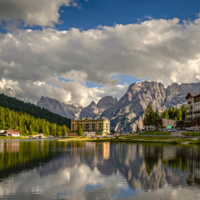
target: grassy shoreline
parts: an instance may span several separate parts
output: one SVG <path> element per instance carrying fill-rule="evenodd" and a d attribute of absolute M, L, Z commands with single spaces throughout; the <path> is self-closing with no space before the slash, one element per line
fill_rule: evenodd
<path fill-rule="evenodd" d="M 121 136 L 110 138 L 94 137 L 96 138 L 88 138 L 81 136 L 68 136 L 64 138 L 55 138 L 60 142 L 113 142 L 134 143 L 152 143 L 159 144 L 157 143 L 164 144 L 182 144 L 186 145 L 193 144 L 199 145 L 200 143 L 200 138 L 195 138 L 194 136 L 186 137 L 173 137 L 169 135 L 165 134 L 162 135 L 157 133 L 153 135 L 148 134 L 144 135 L 145 134 L 139 135 L 131 135 Z M 19 137 L 0 137 L 0 140 L 11 140 L 9 139 L 16 140 L 14 139 L 19 140 L 29 139 L 28 136 L 21 136 Z"/>
<path fill-rule="evenodd" d="M 113 138 L 93 138 L 77 137 L 73 137 L 65 139 L 59 140 L 57 141 L 62 142 L 115 142 L 134 143 L 153 143 L 170 144 L 185 144 L 183 145 L 190 144 L 200 144 L 200 139 L 195 139 L 195 140 L 191 138 L 175 137 L 174 138 L 170 137 L 158 137 L 132 136 L 128 137 L 128 135 L 125 139 L 125 137 Z"/>
<path fill-rule="evenodd" d="M 0 140 L 6 140 L 13 139 L 11 140 L 16 139 L 18 140 L 23 139 L 28 139 L 29 136 L 24 136 L 16 137 L 12 137 L 2 136 L 1 135 Z"/>

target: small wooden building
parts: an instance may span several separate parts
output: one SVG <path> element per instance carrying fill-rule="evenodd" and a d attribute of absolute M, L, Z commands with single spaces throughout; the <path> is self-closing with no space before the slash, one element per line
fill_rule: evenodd
<path fill-rule="evenodd" d="M 165 129 L 170 129 L 176 127 L 176 121 L 171 119 L 161 118 L 157 120 L 156 122 L 156 126 L 158 129 L 167 128 Z"/>
<path fill-rule="evenodd" d="M 7 136 L 14 137 L 19 137 L 20 136 L 20 132 L 16 130 L 7 130 L 3 133 Z"/>

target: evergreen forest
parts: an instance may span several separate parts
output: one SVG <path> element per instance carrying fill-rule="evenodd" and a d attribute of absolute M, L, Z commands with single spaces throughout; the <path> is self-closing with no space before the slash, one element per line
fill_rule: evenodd
<path fill-rule="evenodd" d="M 36 118 L 26 113 L 18 112 L 8 109 L 9 108 L 0 107 L 0 129 L 6 130 L 10 129 L 14 129 L 20 131 L 20 135 L 28 136 L 29 135 L 34 135 L 39 133 L 43 133 L 46 136 L 50 135 L 57 136 L 65 136 L 67 131 L 70 130 L 63 124 L 62 126 L 55 123 L 51 123 L 47 120 L 46 119 Z"/>

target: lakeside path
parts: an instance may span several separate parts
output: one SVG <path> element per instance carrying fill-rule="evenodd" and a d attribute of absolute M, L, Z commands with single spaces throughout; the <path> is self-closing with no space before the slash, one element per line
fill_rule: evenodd
<path fill-rule="evenodd" d="M 178 135 L 162 136 L 150 136 L 132 135 L 122 136 L 102 137 L 88 138 L 81 136 L 73 137 L 65 138 L 67 139 L 57 140 L 60 142 L 121 142 L 130 143 L 128 142 L 137 143 L 152 143 L 171 144 L 181 144 L 185 145 L 192 144 L 200 145 L 200 138 L 198 137 L 185 137 L 179 134 L 178 132 Z"/>

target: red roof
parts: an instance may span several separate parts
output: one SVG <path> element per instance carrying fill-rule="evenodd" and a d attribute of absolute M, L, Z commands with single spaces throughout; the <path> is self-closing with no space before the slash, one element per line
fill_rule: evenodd
<path fill-rule="evenodd" d="M 20 132 L 16 130 L 6 130 L 5 133 L 10 134 L 19 134 Z"/>

